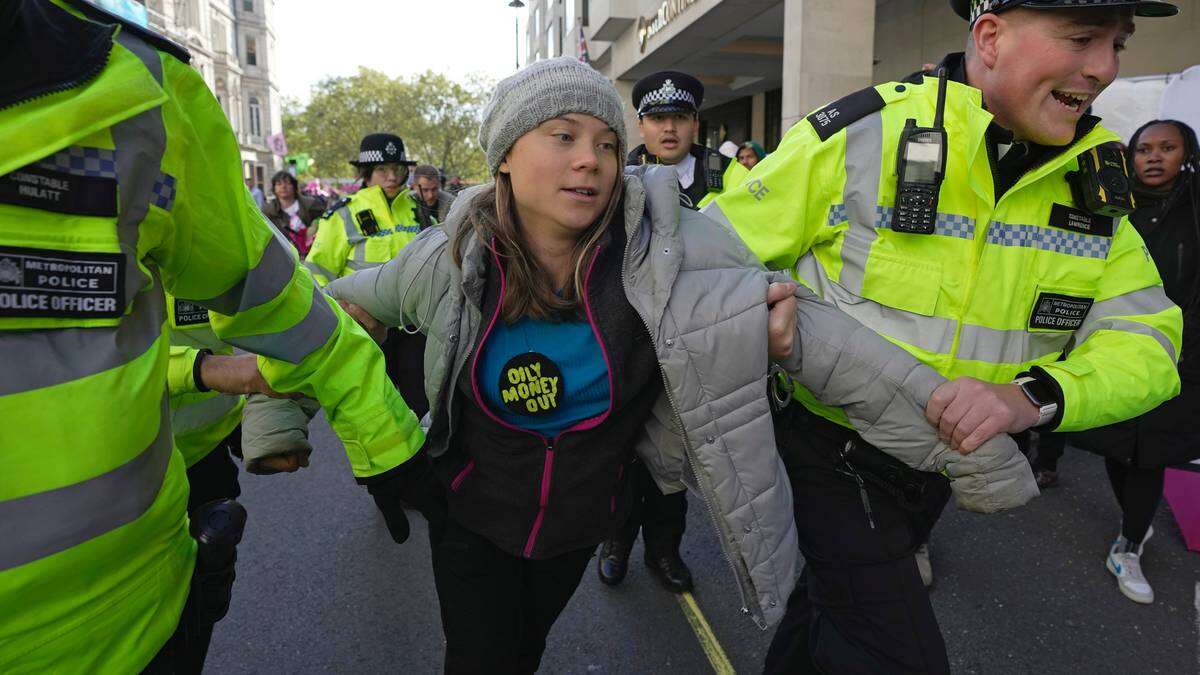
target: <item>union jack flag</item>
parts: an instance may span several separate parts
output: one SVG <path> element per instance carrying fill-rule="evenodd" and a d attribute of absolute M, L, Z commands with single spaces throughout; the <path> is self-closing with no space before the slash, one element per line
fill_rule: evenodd
<path fill-rule="evenodd" d="M 588 48 L 582 24 L 581 22 L 578 27 L 578 32 L 579 38 L 578 47 L 579 55 L 578 59 L 582 62 L 590 65 L 590 60 L 588 54 Z"/>

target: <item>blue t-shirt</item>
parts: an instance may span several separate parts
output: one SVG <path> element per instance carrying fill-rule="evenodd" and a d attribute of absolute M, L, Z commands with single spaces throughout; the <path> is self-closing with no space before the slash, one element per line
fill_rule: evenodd
<path fill-rule="evenodd" d="M 523 318 L 513 325 L 498 321 L 482 346 L 476 376 L 480 393 L 490 410 L 508 424 L 552 437 L 580 422 L 598 416 L 606 411 L 610 402 L 608 367 L 600 345 L 588 321 L 552 322 L 529 318 Z"/>

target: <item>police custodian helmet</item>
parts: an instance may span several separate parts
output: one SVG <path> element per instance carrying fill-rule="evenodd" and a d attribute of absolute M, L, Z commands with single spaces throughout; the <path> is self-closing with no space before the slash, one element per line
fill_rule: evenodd
<path fill-rule="evenodd" d="M 350 164 L 359 167 L 391 163 L 407 166 L 413 166 L 418 162 L 407 160 L 403 140 L 397 135 L 385 133 L 375 133 L 365 136 L 360 143 L 360 150 L 357 159 L 350 160 Z"/>
<path fill-rule="evenodd" d="M 961 17 L 973 23 L 981 15 L 987 13 L 996 13 L 1019 6 L 1036 9 L 1052 9 L 1131 6 L 1136 16 L 1155 17 L 1173 16 L 1179 12 L 1178 7 L 1172 3 L 1159 0 L 950 0 L 951 7 Z"/>
<path fill-rule="evenodd" d="M 639 117 L 651 114 L 677 112 L 697 113 L 702 103 L 704 95 L 704 87 L 698 79 L 685 73 L 674 71 L 659 71 L 637 81 L 632 91 L 632 102 L 636 109 Z"/>

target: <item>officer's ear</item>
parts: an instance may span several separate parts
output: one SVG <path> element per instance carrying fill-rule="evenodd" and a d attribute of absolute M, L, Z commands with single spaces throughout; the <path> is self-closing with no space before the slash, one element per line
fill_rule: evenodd
<path fill-rule="evenodd" d="M 506 154 L 504 159 L 501 162 L 498 167 L 498 173 L 509 174 L 511 173 L 507 158 L 509 156 Z"/>
<path fill-rule="evenodd" d="M 988 13 L 979 17 L 971 30 L 971 35 L 973 47 L 972 52 L 989 70 L 994 68 L 998 59 L 999 39 L 1005 24 L 1004 20 L 995 14 Z"/>

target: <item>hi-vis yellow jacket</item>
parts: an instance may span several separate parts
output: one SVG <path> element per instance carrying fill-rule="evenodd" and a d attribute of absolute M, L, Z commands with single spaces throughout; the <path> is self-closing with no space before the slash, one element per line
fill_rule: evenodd
<path fill-rule="evenodd" d="M 417 204 L 406 188 L 389 203 L 381 187 L 373 186 L 364 188 L 333 205 L 320 220 L 316 237 L 304 263 L 312 272 L 322 286 L 333 280 L 359 270 L 381 265 L 389 261 L 421 232 L 417 217 Z M 366 234 L 362 224 L 365 214 L 372 216 L 377 231 Z"/>
<path fill-rule="evenodd" d="M 214 354 L 233 355 L 233 348 L 216 337 L 212 330 L 208 310 L 201 305 L 166 294 L 166 305 L 169 334 L 168 388 L 170 396 L 171 425 L 175 448 L 182 454 L 186 467 L 190 468 L 209 453 L 240 424 L 246 397 L 210 391 L 201 392 L 196 387 L 193 370 L 196 358 L 201 350 L 206 349 Z"/>
<path fill-rule="evenodd" d="M 410 458 L 424 440 L 416 419 L 387 379 L 382 358 L 368 336 L 317 288 L 288 245 L 263 218 L 242 182 L 239 147 L 221 108 L 183 49 L 79 1 L 20 2 L 16 28 L 6 35 L 8 52 L 30 60 L 0 77 L 0 421 L 0 673 L 128 673 L 141 671 L 174 631 L 187 595 L 197 546 L 188 533 L 184 461 L 172 448 L 167 386 L 168 340 L 163 290 L 208 308 L 214 332 L 222 341 L 258 354 L 263 377 L 278 391 L 301 391 L 322 401 L 360 479 L 386 472 Z"/>
<path fill-rule="evenodd" d="M 1062 152 L 1026 174 L 996 201 L 985 133 L 993 117 L 982 107 L 980 90 L 950 81 L 944 122 L 949 137 L 946 177 L 941 189 L 934 235 L 895 232 L 890 227 L 896 191 L 896 152 L 906 119 L 932 127 L 938 81 L 927 76 L 922 84 L 890 83 L 863 90 L 816 112 L 790 129 L 778 149 L 756 166 L 738 189 L 725 191 L 705 213 L 728 222 L 768 267 L 794 270 L 795 277 L 861 322 L 950 378 L 967 375 L 1000 384 L 1031 368 L 1042 368 L 1060 388 L 1064 403 L 1057 428 L 1064 431 L 1089 428 L 1139 415 L 1179 392 L 1176 364 L 1181 338 L 1181 312 L 1164 294 L 1156 269 L 1131 223 L 1086 213 L 1074 202 L 1066 174 L 1077 169 L 1076 157 L 1085 150 L 1117 138 L 1097 125 Z M 795 396 L 816 413 L 845 424 L 841 412 L 818 405 L 806 391 L 799 390 Z"/>

